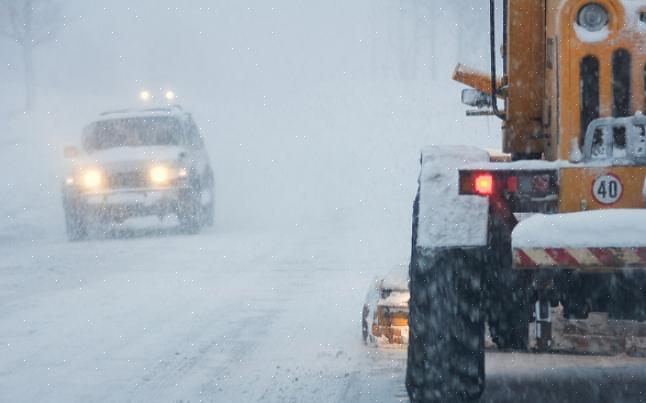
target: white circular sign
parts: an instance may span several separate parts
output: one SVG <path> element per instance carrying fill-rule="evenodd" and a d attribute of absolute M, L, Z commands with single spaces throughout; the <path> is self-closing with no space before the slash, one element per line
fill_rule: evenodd
<path fill-rule="evenodd" d="M 609 174 L 610 175 L 602 175 L 597 177 L 594 182 L 592 188 L 592 194 L 596 201 L 602 204 L 607 205 L 613 204 L 620 200 L 623 194 L 623 185 L 617 176 Z"/>

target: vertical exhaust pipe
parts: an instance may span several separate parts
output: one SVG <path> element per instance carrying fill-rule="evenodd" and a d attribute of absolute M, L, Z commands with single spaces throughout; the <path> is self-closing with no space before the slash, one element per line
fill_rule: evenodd
<path fill-rule="evenodd" d="M 491 101 L 494 114 L 504 120 L 505 116 L 504 112 L 501 112 L 498 106 L 497 91 L 498 93 L 497 82 L 497 74 L 496 51 L 496 19 L 495 12 L 496 14 L 495 0 L 490 0 L 490 46 L 491 68 L 491 86 L 492 90 L 491 95 Z M 507 8 L 507 1 L 504 0 L 504 10 L 505 18 L 506 20 Z M 503 30 L 506 31 L 506 21 L 505 21 Z M 506 62 L 504 62 L 504 70 L 506 70 Z M 506 47 L 506 37 L 504 46 Z M 506 60 L 506 57 L 502 58 Z M 505 53 L 506 49 L 504 49 Z"/>

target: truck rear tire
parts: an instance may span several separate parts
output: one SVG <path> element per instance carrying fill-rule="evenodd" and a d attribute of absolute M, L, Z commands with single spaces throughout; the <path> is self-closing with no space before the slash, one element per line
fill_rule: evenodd
<path fill-rule="evenodd" d="M 459 196 L 458 171 L 462 165 L 490 161 L 489 153 L 476 148 L 456 146 L 431 146 L 422 150 L 418 193 L 413 208 L 412 247 L 409 271 L 409 339 L 406 384 L 411 403 L 461 402 L 479 398 L 485 387 L 484 348 L 485 333 L 484 329 L 485 317 L 483 283 L 486 267 L 488 211 L 489 206 L 484 199 Z"/>
<path fill-rule="evenodd" d="M 482 248 L 444 248 L 432 250 L 414 252 L 410 270 L 410 289 L 411 293 L 409 321 L 410 331 L 406 385 L 412 403 L 460 402 L 476 399 L 482 394 L 485 385 L 484 356 L 484 313 L 482 307 L 482 270 L 481 266 Z"/>
<path fill-rule="evenodd" d="M 501 293 L 494 297 L 496 299 L 490 303 L 488 310 L 489 315 L 488 322 L 492 340 L 500 350 L 517 350 L 524 351 L 528 350 L 529 342 L 529 326 L 531 311 L 531 306 L 526 298 L 518 295 L 524 291 L 516 291 L 524 287 L 516 277 L 503 283 L 511 287 L 511 284 L 517 284 L 517 288 L 512 288 L 506 289 L 500 288 Z"/>
<path fill-rule="evenodd" d="M 512 269 L 511 236 L 501 223 L 492 223 L 489 229 L 489 243 L 487 252 L 485 282 L 485 294 L 487 318 L 492 340 L 500 350 L 527 350 L 529 339 L 529 324 L 532 311 L 531 294 L 531 279 L 528 273 Z"/>

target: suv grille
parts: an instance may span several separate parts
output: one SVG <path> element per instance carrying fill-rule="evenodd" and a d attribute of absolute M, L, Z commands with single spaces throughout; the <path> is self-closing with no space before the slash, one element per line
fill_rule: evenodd
<path fill-rule="evenodd" d="M 134 171 L 136 172 L 129 172 L 112 174 L 108 176 L 108 183 L 109 187 L 113 189 L 134 188 L 141 188 L 147 186 L 147 180 L 146 176 L 144 172 Z"/>

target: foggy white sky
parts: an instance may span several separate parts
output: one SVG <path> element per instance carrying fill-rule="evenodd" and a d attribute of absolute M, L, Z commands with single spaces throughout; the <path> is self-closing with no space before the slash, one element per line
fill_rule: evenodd
<path fill-rule="evenodd" d="M 459 58 L 483 67 L 487 64 L 486 12 L 475 8 L 475 2 L 432 0 L 433 7 L 415 9 L 413 0 L 300 1 L 296 0 L 175 1 L 165 0 L 67 0 L 63 2 L 68 23 L 55 41 L 36 50 L 37 108 L 28 115 L 22 115 L 22 69 L 18 47 L 6 41 L 0 42 L 3 59 L 0 76 L 7 87 L 0 94 L 0 113 L 11 141 L 28 142 L 41 149 L 28 155 L 55 168 L 60 165 L 60 147 L 77 141 L 81 127 L 103 110 L 137 105 L 137 92 L 143 88 L 173 88 L 202 128 L 216 169 L 221 217 L 247 217 L 257 220 L 279 221 L 288 215 L 296 221 L 315 214 L 326 216 L 340 207 L 376 218 L 386 207 L 398 210 L 397 221 L 410 215 L 408 205 L 414 194 L 419 147 L 432 143 L 470 143 L 490 147 L 498 146 L 498 123 L 485 119 L 467 120 L 459 100 L 460 86 L 449 82 L 452 68 Z M 56 177 L 34 178 L 33 183 L 47 183 L 54 193 L 59 186 Z"/>

